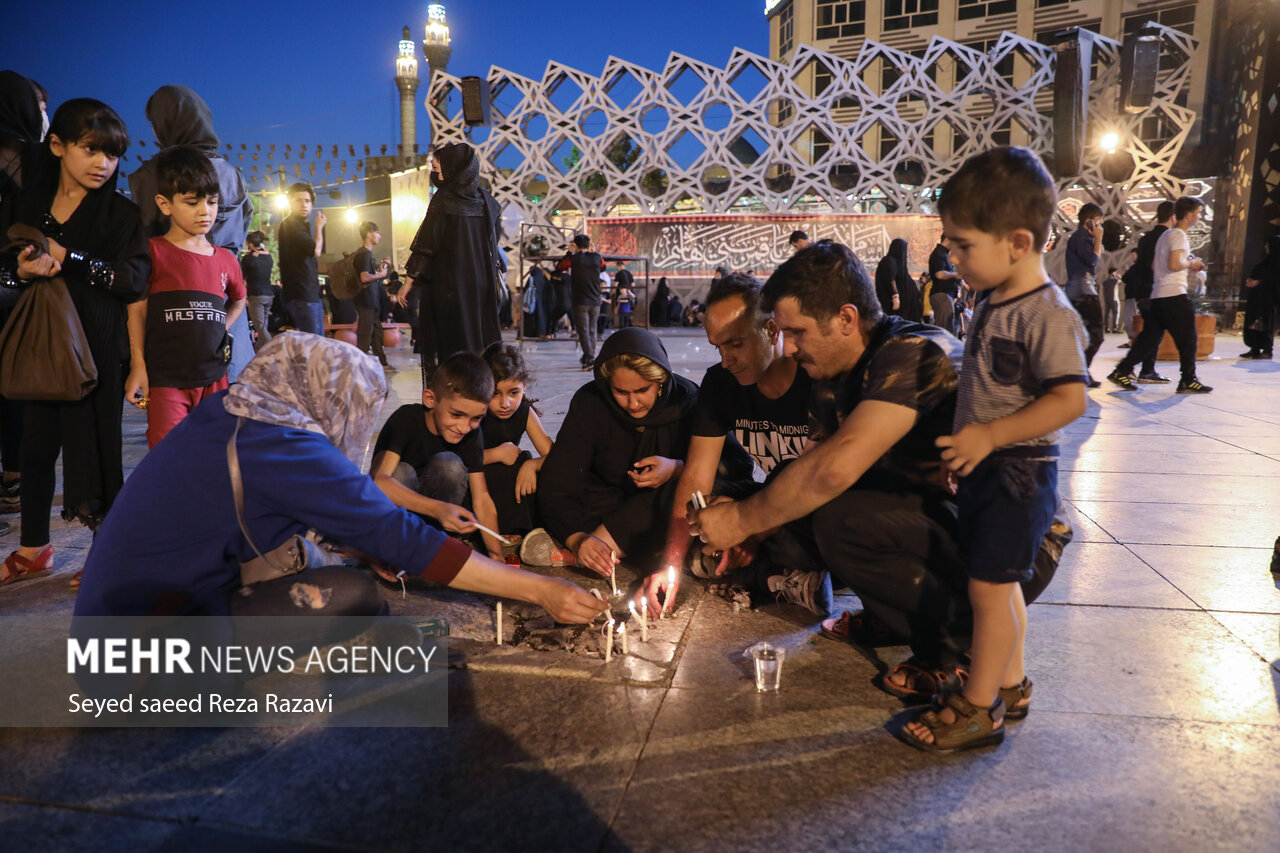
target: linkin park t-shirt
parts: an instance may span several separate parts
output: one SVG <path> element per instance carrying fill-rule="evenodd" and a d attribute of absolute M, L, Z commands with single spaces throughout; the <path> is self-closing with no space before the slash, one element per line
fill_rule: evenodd
<path fill-rule="evenodd" d="M 694 413 L 693 436 L 724 437 L 732 431 L 737 440 L 768 477 L 801 454 L 808 440 L 809 428 L 808 405 L 812 382 L 807 373 L 799 368 L 790 388 L 778 399 L 770 399 L 760 392 L 756 385 L 742 386 L 727 369 L 717 364 L 708 369 L 700 387 L 698 402 Z"/>

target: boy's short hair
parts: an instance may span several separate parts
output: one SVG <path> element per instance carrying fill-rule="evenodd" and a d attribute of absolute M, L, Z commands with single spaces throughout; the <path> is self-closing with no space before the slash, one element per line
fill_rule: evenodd
<path fill-rule="evenodd" d="M 256 248 L 261 247 L 265 244 L 266 240 L 265 234 L 261 230 L 256 230 L 249 233 L 246 238 L 246 242 L 250 245 Z"/>
<path fill-rule="evenodd" d="M 573 242 L 578 248 L 585 249 L 590 246 L 590 236 L 583 234 L 579 234 L 574 237 Z"/>
<path fill-rule="evenodd" d="M 291 197 L 299 192 L 307 192 L 313 205 L 316 201 L 316 194 L 314 188 L 309 183 L 303 182 L 297 182 L 290 186 L 287 191 L 287 196 Z"/>
<path fill-rule="evenodd" d="M 1007 146 L 992 149 L 969 158 L 944 184 L 937 202 L 937 210 L 954 224 L 1001 236 L 1020 228 L 1031 231 L 1038 251 L 1045 245 L 1058 198 L 1053 180 L 1039 157 L 1027 148 Z"/>
<path fill-rule="evenodd" d="M 219 195 L 219 181 L 215 170 L 209 158 L 194 146 L 182 145 L 163 149 L 153 159 L 159 194 L 171 200 L 177 196 L 190 193 L 199 198 Z"/>
<path fill-rule="evenodd" d="M 793 245 L 801 240 L 808 240 L 809 238 L 806 232 L 800 230 L 796 230 L 791 233 L 788 240 L 789 244 Z"/>
<path fill-rule="evenodd" d="M 1197 197 L 1184 196 L 1177 199 L 1174 203 L 1174 213 L 1175 219 L 1180 220 L 1194 211 L 1205 206 L 1204 202 Z"/>
<path fill-rule="evenodd" d="M 359 227 L 359 233 L 362 240 L 366 238 L 371 233 L 381 231 L 377 224 L 371 221 L 364 221 Z"/>
<path fill-rule="evenodd" d="M 1158 222 L 1163 222 L 1173 215 L 1175 207 L 1174 202 L 1165 200 L 1157 206 L 1155 220 Z"/>
<path fill-rule="evenodd" d="M 495 386 L 493 372 L 489 365 L 480 355 L 467 351 L 459 351 L 448 357 L 435 368 L 431 381 L 431 389 L 439 401 L 455 395 L 471 401 L 488 403 L 493 395 Z"/>
<path fill-rule="evenodd" d="M 802 313 L 820 322 L 827 322 L 847 303 L 857 308 L 863 330 L 869 330 L 882 317 L 882 311 L 873 282 L 862 262 L 849 247 L 829 239 L 822 239 L 799 251 L 779 267 L 763 286 L 761 304 L 763 311 L 773 311 L 778 301 L 785 297 L 795 298 Z"/>
<path fill-rule="evenodd" d="M 1103 215 L 1103 211 L 1101 207 L 1095 203 L 1089 202 L 1082 206 L 1078 212 L 1077 219 L 1081 224 L 1089 220 Z"/>
<path fill-rule="evenodd" d="M 754 326 L 762 325 L 762 312 L 760 307 L 763 284 L 760 280 L 748 274 L 739 272 L 729 274 L 715 281 L 709 288 L 706 303 L 708 307 L 735 296 L 741 298 Z"/>
<path fill-rule="evenodd" d="M 1109 275 L 1113 275 L 1119 270 L 1115 267 L 1109 267 L 1108 270 Z"/>

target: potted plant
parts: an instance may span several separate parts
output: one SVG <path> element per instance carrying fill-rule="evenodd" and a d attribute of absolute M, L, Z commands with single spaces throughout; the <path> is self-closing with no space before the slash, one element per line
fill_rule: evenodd
<path fill-rule="evenodd" d="M 1198 340 L 1196 355 L 1197 360 L 1206 360 L 1215 348 L 1217 327 L 1219 319 L 1216 313 L 1211 310 L 1210 305 L 1203 292 L 1196 291 L 1188 294 L 1196 315 L 1195 319 Z M 1177 361 L 1179 357 L 1177 349 L 1171 335 L 1166 331 L 1157 353 L 1157 359 L 1165 361 Z M 1133 318 L 1133 325 L 1135 336 L 1143 329 L 1143 318 L 1139 315 Z"/>

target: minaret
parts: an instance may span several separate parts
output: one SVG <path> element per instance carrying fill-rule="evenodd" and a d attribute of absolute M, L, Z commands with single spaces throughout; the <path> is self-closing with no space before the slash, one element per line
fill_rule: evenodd
<path fill-rule="evenodd" d="M 443 4 L 434 3 L 427 6 L 428 19 L 422 44 L 423 53 L 427 63 L 427 91 L 430 98 L 432 73 L 437 72 L 445 72 L 452 50 L 450 32 L 445 16 L 445 8 Z M 432 137 L 434 142 L 434 128 L 432 128 Z"/>
<path fill-rule="evenodd" d="M 417 153 L 416 116 L 416 107 L 415 96 L 419 86 L 418 65 L 415 54 L 415 46 L 412 40 L 410 26 L 404 26 L 397 59 L 395 81 L 400 94 L 401 137 L 400 146 L 400 155 L 406 157 Z"/>

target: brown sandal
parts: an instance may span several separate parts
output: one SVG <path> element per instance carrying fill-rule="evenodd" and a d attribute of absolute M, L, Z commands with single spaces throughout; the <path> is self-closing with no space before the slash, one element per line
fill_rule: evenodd
<path fill-rule="evenodd" d="M 6 573 L 5 577 L 0 580 L 0 586 L 20 581 L 33 579 L 50 574 L 52 570 L 53 558 L 53 549 L 51 545 L 46 545 L 37 553 L 36 558 L 30 559 L 23 557 L 16 551 L 12 552 L 4 561 L 3 565 Z"/>
<path fill-rule="evenodd" d="M 920 713 L 912 720 L 924 725 L 934 735 L 931 743 L 914 735 L 904 725 L 897 736 L 906 743 L 920 750 L 938 753 L 945 753 L 1001 744 L 1004 738 L 1004 725 L 1005 709 L 1003 701 L 999 696 L 988 709 L 980 709 L 973 705 L 957 691 L 946 695 L 945 706 L 954 712 L 956 719 L 949 723 L 942 721 L 938 711 L 931 708 Z"/>
<path fill-rule="evenodd" d="M 1028 716 L 1033 684 L 1025 675 L 1023 679 L 1019 684 L 1012 687 L 999 687 L 999 694 L 1006 707 L 1005 716 L 1006 721 L 1022 720 Z"/>

